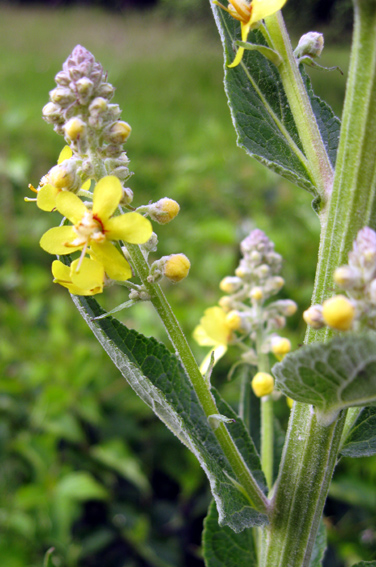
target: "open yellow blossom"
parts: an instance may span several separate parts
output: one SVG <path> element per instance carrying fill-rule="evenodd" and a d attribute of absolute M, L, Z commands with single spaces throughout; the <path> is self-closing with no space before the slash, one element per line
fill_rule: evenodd
<path fill-rule="evenodd" d="M 234 18 L 240 22 L 241 26 L 241 40 L 246 43 L 249 32 L 258 22 L 280 10 L 283 7 L 287 0 L 252 0 L 250 3 L 245 0 L 229 0 L 228 9 L 217 0 L 213 0 L 214 3 L 229 13 Z M 241 62 L 244 52 L 244 48 L 240 47 L 233 62 L 229 67 L 235 67 Z"/>
<path fill-rule="evenodd" d="M 104 284 L 105 272 L 102 264 L 92 259 L 87 258 L 83 258 L 81 264 L 80 268 L 77 272 L 78 259 L 72 262 L 70 266 L 66 266 L 60 260 L 55 260 L 52 264 L 52 273 L 54 277 L 53 281 L 65 287 L 74 295 L 78 295 L 87 296 L 102 293 Z"/>
<path fill-rule="evenodd" d="M 214 351 L 214 359 L 215 363 L 224 355 L 227 350 L 228 344 L 233 338 L 233 331 L 227 320 L 227 314 L 221 307 L 215 306 L 205 310 L 205 315 L 201 318 L 200 323 L 195 329 L 193 333 L 193 336 L 197 343 L 202 346 L 209 346 L 214 347 L 205 358 L 200 367 L 201 372 L 204 374 L 207 370 L 209 366 L 211 358 L 211 352 Z"/>
<path fill-rule="evenodd" d="M 82 250 L 80 260 L 77 266 L 78 271 L 87 251 L 89 251 L 91 257 L 103 265 L 105 271 L 110 278 L 119 281 L 124 281 L 132 276 L 131 268 L 125 258 L 112 243 L 119 240 L 133 244 L 141 244 L 146 242 L 152 234 L 152 227 L 150 221 L 137 213 L 128 213 L 117 216 L 112 216 L 119 204 L 123 194 L 122 186 L 118 178 L 114 176 L 107 176 L 100 180 L 94 189 L 92 209 L 88 209 L 79 197 L 71 192 L 63 191 L 56 196 L 56 209 L 71 222 L 74 226 L 61 226 L 50 229 L 42 236 L 40 244 L 43 249 L 51 254 L 62 255 L 69 254 L 75 251 Z"/>

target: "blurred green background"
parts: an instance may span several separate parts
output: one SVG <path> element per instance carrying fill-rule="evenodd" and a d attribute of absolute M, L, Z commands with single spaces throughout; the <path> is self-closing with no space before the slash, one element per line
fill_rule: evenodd
<path fill-rule="evenodd" d="M 179 201 L 182 210 L 176 222 L 158 228 L 160 255 L 183 251 L 193 262 L 189 278 L 177 286 L 165 285 L 166 292 L 189 338 L 205 308 L 216 303 L 220 295 L 217 283 L 237 267 L 239 241 L 255 226 L 265 231 L 285 258 L 283 296 L 295 299 L 301 309 L 286 331 L 296 347 L 305 334 L 300 314 L 310 303 L 319 237 L 318 222 L 310 206 L 310 196 L 257 164 L 238 148 L 223 89 L 223 67 L 221 45 L 206 3 L 199 0 L 163 1 L 155 9 L 104 11 L 99 7 L 61 8 L 0 5 L 0 201 L 3 220 L 0 225 L 0 310 L 2 323 L 0 337 L 0 558 L 2 567 L 42 567 L 45 552 L 54 545 L 53 565 L 59 567 L 203 567 L 200 545 L 203 518 L 210 499 L 207 482 L 197 462 L 126 385 L 79 317 L 66 290 L 52 284 L 50 258 L 37 246 L 41 234 L 58 220 L 23 201 L 29 181 L 35 185 L 55 162 L 64 142 L 41 118 L 41 110 L 54 86 L 54 77 L 77 42 L 87 47 L 103 65 L 116 89 L 115 101 L 123 108 L 123 117 L 134 129 L 126 147 L 135 176 L 130 179 L 136 206 L 167 196 Z M 376 558 L 376 459 L 344 460 L 339 464 L 327 510 L 330 545 L 326 566 L 348 567 L 357 560 Z M 350 40 L 348 33 L 348 2 L 336 2 L 333 28 L 324 29 L 328 42 L 321 62 L 347 69 Z M 340 115 L 347 74 L 310 72 L 316 89 Z M 125 324 L 167 342 L 166 336 L 150 306 L 145 304 L 118 315 Z M 231 353 L 216 369 L 214 381 L 235 406 L 239 386 L 225 378 L 236 353 Z M 293 1 L 285 10 L 295 43 L 315 3 L 308 1 L 298 29 Z M 123 290 L 111 289 L 99 301 L 108 309 L 126 300 Z M 284 424 L 287 418 L 285 402 L 281 399 L 277 410 Z M 206 353 L 191 341 L 195 353 L 201 359 Z"/>

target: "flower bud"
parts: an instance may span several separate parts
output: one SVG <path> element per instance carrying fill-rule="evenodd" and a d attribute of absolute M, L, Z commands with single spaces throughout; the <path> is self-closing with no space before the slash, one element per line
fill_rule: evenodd
<path fill-rule="evenodd" d="M 108 133 L 108 137 L 110 141 L 116 144 L 123 144 L 128 138 L 131 132 L 131 126 L 127 123 L 123 121 L 117 121 L 110 128 Z"/>
<path fill-rule="evenodd" d="M 280 276 L 275 276 L 268 279 L 265 286 L 268 293 L 275 294 L 277 294 L 284 285 L 285 283 L 285 279 Z"/>
<path fill-rule="evenodd" d="M 133 200 L 133 191 L 129 188 L 124 188 L 123 186 L 123 195 L 120 204 L 126 206 L 130 204 Z"/>
<path fill-rule="evenodd" d="M 79 139 L 82 136 L 86 129 L 86 125 L 79 117 L 74 117 L 69 120 L 63 127 L 66 135 L 70 140 L 75 141 Z"/>
<path fill-rule="evenodd" d="M 345 289 L 350 289 L 357 285 L 361 283 L 361 278 L 358 270 L 349 266 L 341 266 L 335 270 L 334 275 L 334 280 L 337 285 Z"/>
<path fill-rule="evenodd" d="M 234 310 L 231 310 L 226 316 L 226 322 L 229 328 L 234 331 L 240 329 L 242 325 L 242 320 L 240 315 L 238 311 Z"/>
<path fill-rule="evenodd" d="M 239 266 L 235 271 L 235 275 L 240 278 L 244 278 L 247 274 L 247 272 L 244 268 Z"/>
<path fill-rule="evenodd" d="M 227 311 L 231 310 L 233 303 L 230 297 L 226 296 L 222 296 L 218 302 L 219 306 L 225 311 L 227 312 Z"/>
<path fill-rule="evenodd" d="M 179 204 L 175 201 L 168 198 L 164 198 L 149 206 L 148 213 L 151 219 L 161 224 L 167 224 L 176 217 L 179 212 L 180 208 Z"/>
<path fill-rule="evenodd" d="M 97 92 L 99 96 L 109 100 L 113 97 L 115 90 L 115 88 L 109 83 L 102 83 L 99 87 Z"/>
<path fill-rule="evenodd" d="M 289 317 L 295 314 L 297 310 L 297 305 L 294 301 L 290 300 L 286 299 L 288 300 L 280 300 L 276 301 L 269 305 L 270 310 L 272 308 L 274 309 L 279 313 L 284 316 Z"/>
<path fill-rule="evenodd" d="M 90 114 L 95 114 L 95 115 L 103 113 L 107 110 L 108 106 L 107 100 L 104 98 L 100 97 L 96 97 L 91 103 L 89 107 L 89 110 Z"/>
<path fill-rule="evenodd" d="M 49 102 L 43 107 L 42 112 L 43 117 L 47 122 L 52 123 L 58 122 L 63 123 L 64 121 L 60 107 L 52 102 Z"/>
<path fill-rule="evenodd" d="M 344 331 L 349 330 L 352 326 L 355 314 L 355 310 L 354 306 L 349 299 L 342 295 L 337 295 L 323 302 L 322 309 L 322 314 L 324 322 L 333 329 L 340 331 Z"/>
<path fill-rule="evenodd" d="M 294 52 L 295 58 L 300 58 L 305 56 L 316 57 L 320 56 L 324 47 L 324 37 L 322 33 L 316 32 L 309 32 L 303 35 L 300 39 L 297 47 Z"/>
<path fill-rule="evenodd" d="M 61 190 L 70 190 L 74 188 L 77 183 L 77 177 L 73 167 L 71 167 L 68 160 L 66 160 L 59 165 L 54 166 L 47 174 L 48 183 Z"/>
<path fill-rule="evenodd" d="M 277 360 L 282 360 L 286 354 L 288 354 L 291 350 L 291 343 L 289 339 L 277 336 L 271 338 L 271 347 L 272 353 L 279 359 Z"/>
<path fill-rule="evenodd" d="M 268 395 L 272 393 L 274 388 L 274 380 L 272 376 L 268 373 L 262 372 L 258 372 L 253 378 L 251 383 L 253 391 L 257 397 L 261 398 L 262 397 Z"/>
<path fill-rule="evenodd" d="M 241 287 L 242 283 L 241 279 L 237 277 L 230 276 L 227 276 L 220 282 L 219 286 L 222 291 L 229 294 L 236 292 Z"/>
<path fill-rule="evenodd" d="M 303 313 L 303 318 L 306 323 L 314 329 L 318 329 L 322 328 L 325 324 L 323 318 L 321 305 L 313 305 Z"/>
<path fill-rule="evenodd" d="M 163 270 L 163 275 L 168 279 L 174 283 L 177 283 L 184 279 L 188 275 L 189 271 L 191 265 L 189 259 L 183 254 L 172 254 L 166 258 Z"/>
<path fill-rule="evenodd" d="M 264 297 L 263 289 L 261 287 L 255 286 L 257 287 L 253 287 L 250 293 L 251 300 L 252 299 L 256 301 L 261 301 Z"/>
<path fill-rule="evenodd" d="M 69 74 L 63 71 L 61 71 L 57 73 L 55 77 L 55 81 L 58 85 L 66 87 L 69 86 L 70 81 L 70 77 Z"/>
<path fill-rule="evenodd" d="M 49 93 L 51 101 L 56 104 L 63 106 L 67 106 L 69 104 L 75 99 L 74 94 L 69 88 L 58 86 L 58 87 L 54 89 Z"/>
<path fill-rule="evenodd" d="M 90 96 L 94 86 L 92 81 L 88 78 L 87 77 L 83 77 L 76 82 L 76 86 L 77 92 L 81 95 L 86 96 L 84 97 Z"/>

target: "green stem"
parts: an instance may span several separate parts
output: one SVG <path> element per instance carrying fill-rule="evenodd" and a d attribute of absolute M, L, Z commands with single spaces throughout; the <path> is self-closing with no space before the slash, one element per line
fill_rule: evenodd
<path fill-rule="evenodd" d="M 331 191 L 333 180 L 333 171 L 316 119 L 293 52 L 289 36 L 280 11 L 266 18 L 267 31 L 273 47 L 283 59 L 278 68 L 287 98 L 290 106 L 309 166 L 311 177 L 322 199 L 326 201 Z"/>
<path fill-rule="evenodd" d="M 133 265 L 151 299 L 150 300 L 162 320 L 170 340 L 174 347 L 177 354 L 191 381 L 200 402 L 205 412 L 208 417 L 219 413 L 207 383 L 204 379 L 177 320 L 159 285 L 148 283 L 150 268 L 139 246 L 127 244 L 127 248 Z M 247 467 L 225 425 L 221 423 L 214 430 L 215 435 L 235 474 L 239 483 L 243 486 L 253 507 L 260 512 L 268 513 L 268 501 L 262 492 L 252 474 Z"/>
<path fill-rule="evenodd" d="M 328 206 L 322 216 L 322 233 L 313 302 L 320 302 L 332 293 L 333 285 L 332 275 L 334 268 L 346 261 L 346 256 L 359 229 L 367 224 L 375 228 L 376 210 L 375 203 L 376 185 L 376 117 L 374 111 L 376 103 L 376 0 L 354 0 L 355 12 L 355 27 L 348 82 L 333 190 Z M 273 513 L 270 526 L 267 532 L 261 565 L 265 567 L 308 567 L 324 504 L 340 446 L 346 415 L 345 411 L 330 427 L 322 427 L 317 423 L 312 407 L 304 404 L 294 404 L 289 424 L 285 446 L 273 501 Z M 309 330 L 306 337 L 306 343 L 327 339 L 328 333 Z"/>
<path fill-rule="evenodd" d="M 262 469 L 266 479 L 268 488 L 271 489 L 273 481 L 274 438 L 274 415 L 273 400 L 271 396 L 263 396 L 260 401 L 261 407 L 261 447 L 260 454 Z M 262 352 L 263 338 L 263 328 L 259 328 L 257 332 L 256 341 L 256 348 L 258 359 L 258 371 L 261 372 L 270 373 L 270 367 L 268 355 Z M 262 314 L 260 308 L 259 320 L 262 320 Z"/>

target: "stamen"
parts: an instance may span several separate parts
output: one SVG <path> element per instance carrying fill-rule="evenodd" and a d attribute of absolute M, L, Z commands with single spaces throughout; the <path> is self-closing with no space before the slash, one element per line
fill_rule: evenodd
<path fill-rule="evenodd" d="M 35 187 L 31 184 L 29 184 L 28 187 L 30 190 L 36 193 L 38 193 L 38 190 L 34 188 Z"/>
<path fill-rule="evenodd" d="M 229 2 L 241 17 L 244 22 L 248 22 L 250 18 L 250 14 L 251 10 L 249 5 L 243 0 L 229 0 Z"/>
<path fill-rule="evenodd" d="M 32 198 L 24 197 L 24 201 L 27 202 L 36 202 L 37 200 L 37 198 Z"/>
<path fill-rule="evenodd" d="M 81 255 L 78 262 L 77 267 L 75 271 L 77 272 L 75 273 L 79 273 L 80 268 L 88 246 L 88 242 L 86 242 L 82 250 Z"/>

